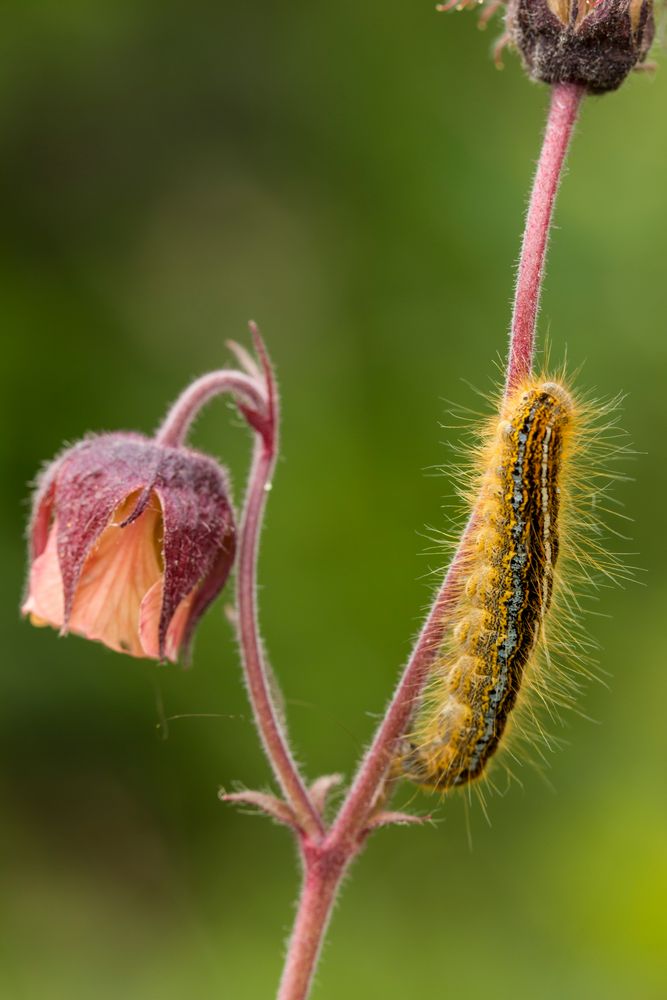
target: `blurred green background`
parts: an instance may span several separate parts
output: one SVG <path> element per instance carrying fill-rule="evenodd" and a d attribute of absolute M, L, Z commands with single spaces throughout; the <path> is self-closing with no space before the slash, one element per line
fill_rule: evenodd
<path fill-rule="evenodd" d="M 24 575 L 23 528 L 29 483 L 42 461 L 90 429 L 152 429 L 183 384 L 226 360 L 225 337 L 243 338 L 248 318 L 259 320 L 278 366 L 284 401 L 284 454 L 271 499 L 261 563 L 263 632 L 285 690 L 295 745 L 310 775 L 353 768 L 405 659 L 443 558 L 428 539 L 443 526 L 451 486 L 432 470 L 452 460 L 447 401 L 480 408 L 473 386 L 488 390 L 505 346 L 514 263 L 547 94 L 524 80 L 513 56 L 499 74 L 488 57 L 496 28 L 480 35 L 473 16 L 437 16 L 430 5 L 384 0 L 258 4 L 22 0 L 4 6 L 0 39 L 0 239 L 2 544 L 0 996 L 13 1000 L 267 999 L 275 989 L 297 888 L 294 850 L 286 832 L 218 803 L 219 784 L 267 787 L 268 773 L 249 720 L 235 645 L 219 603 L 201 625 L 191 673 L 134 660 L 20 622 L 17 610 Z M 541 324 L 557 359 L 584 366 L 580 382 L 604 395 L 627 392 L 623 421 L 638 449 L 631 482 L 616 491 L 632 516 L 642 583 L 602 594 L 601 616 L 588 620 L 610 682 L 590 688 L 581 710 L 601 724 L 570 714 L 546 782 L 527 764 L 507 794 L 490 800 L 490 820 L 456 796 L 438 810 L 438 826 L 378 833 L 349 879 L 333 922 L 314 996 L 318 1000 L 367 997 L 660 998 L 667 997 L 665 893 L 667 889 L 665 472 L 667 72 L 663 69 L 585 107 L 558 208 Z M 194 440 L 228 462 L 240 497 L 249 441 L 231 411 L 218 402 L 199 421 Z M 216 718 L 159 719 L 203 712 Z"/>

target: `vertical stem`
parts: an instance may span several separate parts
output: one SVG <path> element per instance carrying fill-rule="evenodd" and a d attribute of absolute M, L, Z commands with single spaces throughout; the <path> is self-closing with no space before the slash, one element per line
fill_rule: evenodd
<path fill-rule="evenodd" d="M 555 85 L 552 90 L 551 101 L 544 138 L 527 213 L 516 285 L 507 370 L 506 391 L 511 391 L 532 369 L 536 326 L 548 239 L 553 209 L 565 159 L 580 105 L 586 89 L 576 84 L 563 83 Z"/>
<path fill-rule="evenodd" d="M 306 862 L 303 886 L 285 965 L 278 993 L 277 1000 L 307 1000 L 321 949 L 323 940 L 345 866 L 341 863 L 326 865 Z"/>
<path fill-rule="evenodd" d="M 240 642 L 245 666 L 245 674 L 256 724 L 268 759 L 286 798 L 294 810 L 300 824 L 305 832 L 318 838 L 323 832 L 322 822 L 310 799 L 290 750 L 285 733 L 275 710 L 268 682 L 268 671 L 260 642 L 257 618 L 256 577 L 259 535 L 267 496 L 275 463 L 275 445 L 269 447 L 258 434 L 255 444 L 240 535 L 237 578 L 239 629 Z"/>
<path fill-rule="evenodd" d="M 332 906 L 345 868 L 361 847 L 365 827 L 382 786 L 398 740 L 405 732 L 456 604 L 465 573 L 466 542 L 478 517 L 473 509 L 457 550 L 389 706 L 328 835 L 317 847 L 321 859 L 346 859 L 333 867 L 327 875 L 306 866 L 306 874 L 278 1000 L 306 1000 Z M 507 365 L 506 393 L 510 391 L 532 371 L 536 322 L 549 232 L 556 193 L 584 89 L 570 84 L 554 85 L 544 139 L 528 210 L 518 272 Z"/>
<path fill-rule="evenodd" d="M 277 455 L 278 421 L 278 402 L 272 369 L 256 325 L 251 324 L 251 331 L 264 373 L 241 348 L 232 344 L 247 372 L 223 369 L 201 377 L 186 389 L 171 408 L 154 440 L 163 447 L 182 447 L 194 419 L 209 400 L 222 393 L 232 394 L 256 436 L 240 532 L 237 577 L 239 633 L 245 676 L 254 717 L 261 741 L 272 770 L 303 832 L 318 840 L 324 832 L 322 820 L 309 795 L 291 753 L 270 686 L 270 676 L 259 636 L 256 590 L 259 538 L 265 506 Z"/>
<path fill-rule="evenodd" d="M 558 185 L 584 89 L 572 84 L 554 85 L 542 148 L 527 214 L 516 289 L 507 370 L 506 391 L 510 391 L 532 368 L 535 329 L 549 229 Z M 476 520 L 473 512 L 440 590 L 387 711 L 331 831 L 331 840 L 339 846 L 353 841 L 362 828 L 383 780 L 397 741 L 405 731 L 417 699 L 421 692 L 448 623 L 461 583 L 465 560 L 465 542 Z"/>

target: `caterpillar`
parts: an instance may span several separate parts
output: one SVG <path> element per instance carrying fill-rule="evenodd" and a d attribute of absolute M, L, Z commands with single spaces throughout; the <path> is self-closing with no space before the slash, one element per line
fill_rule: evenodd
<path fill-rule="evenodd" d="M 445 791 L 481 778 L 499 747 L 524 688 L 543 684 L 533 671 L 537 647 L 544 640 L 546 623 L 554 597 L 563 526 L 567 532 L 573 525 L 571 511 L 561 509 L 571 493 L 582 492 L 572 460 L 580 453 L 591 455 L 588 445 L 601 439 L 595 420 L 614 405 L 601 408 L 596 415 L 558 381 L 532 377 L 516 388 L 502 403 L 500 414 L 486 428 L 469 524 L 462 550 L 462 566 L 452 620 L 436 658 L 410 734 L 402 741 L 395 772 L 429 790 Z M 596 514 L 589 520 L 580 516 L 579 532 L 587 535 L 589 552 L 606 572 L 604 550 L 596 544 Z M 595 477 L 609 475 L 598 468 L 587 486 L 589 502 L 601 491 Z"/>

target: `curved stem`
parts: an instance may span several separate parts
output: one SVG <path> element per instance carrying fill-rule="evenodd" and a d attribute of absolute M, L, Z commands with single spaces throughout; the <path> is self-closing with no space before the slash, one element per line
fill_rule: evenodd
<path fill-rule="evenodd" d="M 551 103 L 540 157 L 535 176 L 526 219 L 516 286 L 511 329 L 505 391 L 509 392 L 531 372 L 534 352 L 535 334 L 548 240 L 554 204 L 573 130 L 585 89 L 579 85 L 564 83 L 555 85 L 552 90 Z"/>
<path fill-rule="evenodd" d="M 270 688 L 268 668 L 265 661 L 258 631 L 256 593 L 256 577 L 259 535 L 276 456 L 275 443 L 268 444 L 258 434 L 255 444 L 240 534 L 237 579 L 237 595 L 240 641 L 249 695 L 256 723 L 266 755 L 283 792 L 304 832 L 317 838 L 323 834 L 322 822 L 304 785 L 288 745 L 286 736 L 275 707 Z"/>
<path fill-rule="evenodd" d="M 295 822 L 304 834 L 316 839 L 321 838 L 324 830 L 320 816 L 303 782 L 290 750 L 277 707 L 270 670 L 264 656 L 258 631 L 256 586 L 259 539 L 267 495 L 276 461 L 278 432 L 278 401 L 272 369 L 257 327 L 251 322 L 250 328 L 261 365 L 261 369 L 244 349 L 235 344 L 229 344 L 248 372 L 224 369 L 200 377 L 186 389 L 171 408 L 155 438 L 159 445 L 177 448 L 183 444 L 193 421 L 203 406 L 217 394 L 231 393 L 256 436 L 239 536 L 237 580 L 238 602 L 238 629 L 245 677 L 254 717 L 263 747 L 275 776 L 294 815 Z"/>
<path fill-rule="evenodd" d="M 156 442 L 163 446 L 178 447 L 183 444 L 193 421 L 204 405 L 217 395 L 228 393 L 235 395 L 242 403 L 260 412 L 266 409 L 267 402 L 255 378 L 240 371 L 222 369 L 205 375 L 193 382 L 181 395 L 169 411 L 162 425 L 155 436 Z"/>

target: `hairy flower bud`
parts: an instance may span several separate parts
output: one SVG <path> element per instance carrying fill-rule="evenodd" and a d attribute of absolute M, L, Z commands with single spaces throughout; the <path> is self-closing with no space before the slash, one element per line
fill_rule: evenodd
<path fill-rule="evenodd" d="M 582 85 L 591 93 L 602 93 L 616 89 L 632 69 L 645 59 L 653 39 L 654 31 L 653 0 L 508 0 L 506 21 L 509 37 L 521 54 L 525 67 L 532 78 L 551 84 L 570 83 Z"/>
<path fill-rule="evenodd" d="M 58 626 L 63 634 L 71 631 L 133 656 L 175 661 L 187 651 L 197 622 L 225 584 L 235 553 L 235 529 L 225 473 L 212 458 L 184 447 L 164 447 L 138 434 L 115 433 L 91 437 L 66 451 L 45 470 L 36 492 L 30 529 L 30 575 L 22 611 L 34 624 Z"/>

